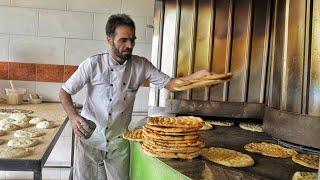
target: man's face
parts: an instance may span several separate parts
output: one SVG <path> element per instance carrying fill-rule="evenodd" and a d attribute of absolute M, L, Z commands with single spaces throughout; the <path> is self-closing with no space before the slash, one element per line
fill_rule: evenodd
<path fill-rule="evenodd" d="M 110 51 L 112 51 L 112 53 L 123 61 L 124 61 L 131 58 L 133 47 L 134 49 L 135 44 L 135 40 L 136 38 L 135 33 L 135 29 L 131 27 L 122 25 L 123 26 L 119 26 L 116 28 L 114 37 L 107 37 L 107 41 L 110 46 Z"/>

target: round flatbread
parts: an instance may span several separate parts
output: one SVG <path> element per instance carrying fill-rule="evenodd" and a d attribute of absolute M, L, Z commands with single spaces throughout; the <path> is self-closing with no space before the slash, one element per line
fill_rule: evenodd
<path fill-rule="evenodd" d="M 295 172 L 292 178 L 292 180 L 317 180 L 318 174 L 319 173 L 313 172 Z"/>
<path fill-rule="evenodd" d="M 26 138 L 16 138 L 9 140 L 7 144 L 9 147 L 13 147 L 24 148 L 36 146 L 40 142 L 36 139 Z"/>
<path fill-rule="evenodd" d="M 23 113 L 14 113 L 10 115 L 9 118 L 13 119 L 17 121 L 28 121 L 28 117 Z"/>
<path fill-rule="evenodd" d="M 146 134 L 144 135 L 151 137 L 149 138 L 164 140 L 173 140 L 171 141 L 177 140 L 181 141 L 182 140 L 187 140 L 198 139 L 199 137 L 199 135 L 187 135 L 177 136 L 161 135 L 150 132 L 147 131 L 143 129 L 143 134 Z"/>
<path fill-rule="evenodd" d="M 314 169 L 318 169 L 319 167 L 319 155 L 311 154 L 297 154 L 293 156 L 292 157 L 293 162 L 294 162 L 303 166 Z"/>
<path fill-rule="evenodd" d="M 13 131 L 19 129 L 20 129 L 20 127 L 12 123 L 7 123 L 5 124 L 0 124 L 0 130 L 7 131 Z"/>
<path fill-rule="evenodd" d="M 183 128 L 169 127 L 153 126 L 154 125 L 145 124 L 144 127 L 145 127 L 152 130 L 166 132 L 170 133 L 171 132 L 178 132 L 176 133 L 183 132 L 192 132 L 197 131 L 200 129 L 198 128 Z"/>
<path fill-rule="evenodd" d="M 212 120 L 214 121 L 208 121 L 208 123 L 219 126 L 233 126 L 234 124 L 234 122 L 229 120 L 222 121 L 216 120 Z"/>
<path fill-rule="evenodd" d="M 213 129 L 213 127 L 210 123 L 206 122 L 205 122 L 204 126 L 199 129 L 200 130 L 202 131 L 207 130 Z"/>
<path fill-rule="evenodd" d="M 32 124 L 36 124 L 43 121 L 46 121 L 46 119 L 39 117 L 35 117 L 31 119 L 30 119 L 29 123 Z"/>
<path fill-rule="evenodd" d="M 218 148 L 213 147 L 209 148 L 205 148 L 201 149 L 200 154 L 200 155 L 206 159 L 216 163 L 219 164 L 229 167 L 246 167 L 253 166 L 254 164 L 254 160 L 248 155 L 243 153 L 228 149 L 222 148 Z"/>
<path fill-rule="evenodd" d="M 14 137 L 21 138 L 25 137 L 27 138 L 31 138 L 43 136 L 45 133 L 40 131 L 36 129 L 32 129 L 28 130 L 18 130 L 14 132 Z"/>
<path fill-rule="evenodd" d="M 170 141 L 168 142 L 163 142 L 159 141 L 161 142 L 154 140 L 144 139 L 143 143 L 144 142 L 146 142 L 146 143 L 154 146 L 169 147 L 196 147 L 194 146 L 204 147 L 204 141 L 202 140 L 193 141 L 182 143 L 170 143 Z"/>
<path fill-rule="evenodd" d="M 263 128 L 262 124 L 249 123 L 241 122 L 239 125 L 239 127 L 245 130 L 251 131 L 254 132 L 263 132 Z"/>
<path fill-rule="evenodd" d="M 184 147 L 167 147 L 156 145 L 153 144 L 146 141 L 142 143 L 149 148 L 155 150 L 153 151 L 161 152 L 165 152 L 182 153 L 193 153 L 191 152 L 199 151 L 200 147 L 201 146 Z"/>
<path fill-rule="evenodd" d="M 167 140 L 155 139 L 148 136 L 144 134 L 142 134 L 144 142 L 146 140 L 151 141 L 167 144 L 172 144 L 174 146 L 182 146 L 184 144 L 192 146 L 192 144 L 197 143 L 199 142 L 197 141 L 200 141 L 204 143 L 203 139 L 199 136 L 199 138 L 190 140 Z"/>
<path fill-rule="evenodd" d="M 31 151 L 28 150 L 23 148 L 4 147 L 0 148 L 0 158 L 20 158 L 28 156 L 31 154 Z"/>
<path fill-rule="evenodd" d="M 48 129 L 53 128 L 55 127 L 54 123 L 50 121 L 42 121 L 36 124 L 36 128 L 44 129 Z"/>
<path fill-rule="evenodd" d="M 282 147 L 278 145 L 275 144 L 262 142 L 263 143 L 251 143 L 247 144 L 244 146 L 245 150 L 250 151 L 248 152 L 258 153 L 267 156 L 271 157 L 286 158 L 291 157 L 297 154 L 297 152 L 291 149 Z"/>
<path fill-rule="evenodd" d="M 180 116 L 178 117 L 149 117 L 148 120 L 147 124 L 155 126 L 167 127 L 171 127 L 188 128 L 200 128 L 204 125 L 204 121 L 199 117 L 191 116 Z"/>
<path fill-rule="evenodd" d="M 199 156 L 199 151 L 198 151 L 191 153 L 181 153 L 165 152 L 160 152 L 154 151 L 154 150 L 149 148 L 143 144 L 142 145 L 142 150 L 148 155 L 153 157 L 164 158 L 176 158 L 187 159 L 191 159 L 195 158 Z"/>
<path fill-rule="evenodd" d="M 141 142 L 143 141 L 142 134 L 142 129 L 136 129 L 132 131 L 127 131 L 124 133 L 123 134 L 123 138 L 128 140 Z"/>
<path fill-rule="evenodd" d="M 156 131 L 152 129 L 150 129 L 145 126 L 143 126 L 143 129 L 148 132 L 151 132 L 156 134 L 165 135 L 173 135 L 177 136 L 188 135 L 196 135 L 200 133 L 198 131 L 184 132 L 168 132 L 160 131 Z"/>

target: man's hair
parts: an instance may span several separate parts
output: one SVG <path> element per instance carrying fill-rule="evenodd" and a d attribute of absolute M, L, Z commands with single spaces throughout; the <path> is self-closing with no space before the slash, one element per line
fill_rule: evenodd
<path fill-rule="evenodd" d="M 135 29 L 135 24 L 134 22 L 128 15 L 124 14 L 114 14 L 109 17 L 105 28 L 106 34 L 107 36 L 111 36 L 114 37 L 116 28 L 123 25 L 131 27 Z"/>

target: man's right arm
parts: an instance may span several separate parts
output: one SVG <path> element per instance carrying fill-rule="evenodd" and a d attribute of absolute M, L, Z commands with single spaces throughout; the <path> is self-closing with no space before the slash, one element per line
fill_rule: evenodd
<path fill-rule="evenodd" d="M 69 94 L 62 88 L 61 87 L 59 95 L 62 105 L 68 116 L 71 122 L 72 127 L 76 135 L 77 135 L 82 138 L 84 138 L 86 134 L 86 132 L 84 128 L 88 129 L 88 125 L 83 118 L 83 117 L 80 116 L 77 111 L 73 105 L 73 102 L 70 94 Z"/>

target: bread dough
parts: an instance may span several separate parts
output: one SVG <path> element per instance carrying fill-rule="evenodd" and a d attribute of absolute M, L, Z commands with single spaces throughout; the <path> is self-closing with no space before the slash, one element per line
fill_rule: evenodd
<path fill-rule="evenodd" d="M 14 132 L 14 137 L 21 138 L 25 137 L 29 138 L 40 137 L 38 136 L 42 136 L 46 133 L 40 131 L 36 129 L 31 129 L 29 130 L 19 130 Z"/>
<path fill-rule="evenodd" d="M 29 122 L 27 121 L 13 121 L 12 124 L 14 124 L 22 128 L 25 128 L 30 126 Z"/>
<path fill-rule="evenodd" d="M 6 131 L 2 130 L 0 130 L 0 136 L 4 136 L 6 133 Z"/>
<path fill-rule="evenodd" d="M 31 154 L 31 151 L 28 150 L 23 148 L 4 147 L 2 148 L 0 148 L 0 158 L 19 158 L 27 156 Z"/>
<path fill-rule="evenodd" d="M 11 118 L 17 121 L 28 121 L 28 117 L 23 113 L 14 113 L 9 116 L 9 118 Z"/>
<path fill-rule="evenodd" d="M 1 120 L 0 121 L 0 125 L 2 125 L 14 122 L 15 120 L 11 118 L 5 118 Z"/>
<path fill-rule="evenodd" d="M 0 120 L 7 118 L 11 115 L 7 113 L 0 113 Z"/>
<path fill-rule="evenodd" d="M 7 131 L 13 131 L 19 129 L 20 129 L 20 127 L 12 123 L 8 123 L 6 124 L 0 124 L 0 130 Z"/>
<path fill-rule="evenodd" d="M 36 124 L 43 121 L 46 121 L 46 119 L 39 117 L 35 117 L 33 118 L 28 122 L 31 124 Z"/>
<path fill-rule="evenodd" d="M 54 123 L 50 121 L 42 121 L 36 124 L 36 128 L 44 129 L 48 129 L 53 128 L 55 127 Z"/>
<path fill-rule="evenodd" d="M 16 147 L 23 148 L 32 147 L 38 144 L 40 142 L 36 139 L 26 138 L 15 138 L 10 140 L 9 140 L 7 144 L 10 147 Z"/>

